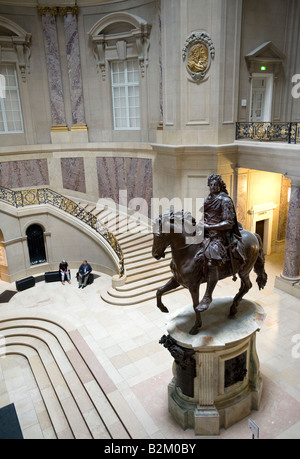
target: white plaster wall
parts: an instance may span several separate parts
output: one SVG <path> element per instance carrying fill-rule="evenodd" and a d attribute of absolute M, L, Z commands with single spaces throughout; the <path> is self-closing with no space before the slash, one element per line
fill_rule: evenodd
<path fill-rule="evenodd" d="M 3 237 L 2 244 L 5 248 L 9 277 L 0 275 L 6 280 L 13 281 L 28 276 L 52 270 L 57 270 L 61 260 L 66 259 L 72 268 L 77 268 L 85 258 L 91 263 L 95 270 L 99 270 L 112 275 L 117 273 L 117 263 L 107 246 L 96 233 L 85 225 L 61 211 L 45 206 L 31 206 L 18 210 L 4 203 L 0 203 L 0 224 Z M 39 224 L 44 230 L 44 236 L 47 259 L 47 263 L 31 266 L 27 244 L 26 229 L 32 224 Z"/>

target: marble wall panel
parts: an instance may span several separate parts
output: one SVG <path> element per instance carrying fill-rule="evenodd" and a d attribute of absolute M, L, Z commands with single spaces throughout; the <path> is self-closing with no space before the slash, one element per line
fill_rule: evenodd
<path fill-rule="evenodd" d="M 84 160 L 82 156 L 77 158 L 61 158 L 61 165 L 63 184 L 63 188 L 79 192 L 86 193 L 85 171 L 84 166 Z"/>
<path fill-rule="evenodd" d="M 291 180 L 283 176 L 282 177 L 281 187 L 280 200 L 279 222 L 278 225 L 278 240 L 281 241 L 285 239 L 286 235 L 287 224 L 288 216 L 289 203 L 288 202 L 288 191 L 291 186 Z"/>
<path fill-rule="evenodd" d="M 62 81 L 61 73 L 60 58 L 57 31 L 56 20 L 55 16 L 48 14 L 42 15 L 42 23 L 47 67 L 48 75 L 48 81 L 50 96 L 50 100 L 52 120 L 52 125 L 65 125 L 66 123 L 64 101 Z"/>
<path fill-rule="evenodd" d="M 238 176 L 237 193 L 237 201 L 236 212 L 238 221 L 243 227 L 243 228 L 247 229 L 247 210 L 248 198 L 247 194 L 248 186 L 248 174 L 246 173 L 244 174 L 239 174 Z"/>
<path fill-rule="evenodd" d="M 19 188 L 28 187 L 45 186 L 49 185 L 49 178 L 47 160 L 45 159 L 33 159 L 31 160 L 27 160 L 3 162 L 0 163 L 0 186 L 8 188 Z"/>
<path fill-rule="evenodd" d="M 85 124 L 85 119 L 83 95 L 81 68 L 80 56 L 79 41 L 77 21 L 76 15 L 70 14 L 64 15 L 64 26 L 66 41 L 66 47 L 68 68 L 68 72 L 70 83 L 70 90 L 72 114 L 72 125 Z"/>
<path fill-rule="evenodd" d="M 133 158 L 110 158 L 98 157 L 97 160 L 98 185 L 100 198 L 111 198 L 117 203 L 119 203 L 119 192 L 122 190 L 126 190 L 127 194 L 127 203 L 121 202 L 120 204 L 128 206 L 131 200 L 135 198 L 142 198 L 147 202 L 148 210 L 148 216 L 150 216 L 151 210 L 151 199 L 153 195 L 152 162 L 153 161 L 149 159 Z"/>

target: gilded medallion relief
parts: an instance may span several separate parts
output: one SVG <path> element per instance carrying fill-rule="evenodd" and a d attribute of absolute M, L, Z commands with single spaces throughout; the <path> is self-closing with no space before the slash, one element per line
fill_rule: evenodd
<path fill-rule="evenodd" d="M 204 79 L 209 69 L 211 64 L 211 60 L 215 55 L 215 49 L 212 40 L 206 32 L 194 32 L 190 34 L 185 43 L 183 50 L 183 59 L 186 65 L 186 69 L 194 81 L 200 81 Z"/>

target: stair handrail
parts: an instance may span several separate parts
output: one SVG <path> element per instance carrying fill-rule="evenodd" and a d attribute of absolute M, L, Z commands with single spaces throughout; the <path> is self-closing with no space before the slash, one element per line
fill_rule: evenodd
<path fill-rule="evenodd" d="M 59 193 L 48 188 L 34 188 L 19 190 L 14 190 L 0 186 L 0 201 L 2 201 L 17 208 L 24 207 L 31 205 L 39 205 L 48 204 L 59 209 L 80 220 L 96 231 L 101 236 L 102 236 L 111 247 L 119 259 L 119 278 L 123 276 L 125 271 L 124 266 L 124 259 L 123 252 L 119 243 L 115 236 L 108 229 L 94 214 L 86 210 L 77 203 Z"/>

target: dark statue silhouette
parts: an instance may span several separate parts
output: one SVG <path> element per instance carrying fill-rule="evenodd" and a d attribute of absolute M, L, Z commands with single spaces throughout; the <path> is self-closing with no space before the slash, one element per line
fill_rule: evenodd
<path fill-rule="evenodd" d="M 267 275 L 264 268 L 265 262 L 261 239 L 259 235 L 242 229 L 237 220 L 233 203 L 227 192 L 225 184 L 220 175 L 214 174 L 207 179 L 210 192 L 204 203 L 204 225 L 199 226 L 189 212 L 179 211 L 181 212 L 168 211 L 158 217 L 153 226 L 153 239 L 152 256 L 158 260 L 164 257 L 166 249 L 170 246 L 172 254 L 172 260 L 170 266 L 173 276 L 165 285 L 157 290 L 157 307 L 164 313 L 169 312 L 162 302 L 162 295 L 181 286 L 189 289 L 193 302 L 196 320 L 190 334 L 194 335 L 198 333 L 202 325 L 201 312 L 207 310 L 212 300 L 212 295 L 218 280 L 232 276 L 235 281 L 237 273 L 241 280 L 241 286 L 231 305 L 229 314 L 231 318 L 236 315 L 239 303 L 243 297 L 251 288 L 250 273 L 253 269 L 257 276 L 256 280 L 260 290 L 265 287 L 267 280 Z M 203 299 L 199 302 L 199 288 L 201 283 L 208 283 Z M 202 242 L 188 242 L 194 237 L 201 232 L 201 227 L 204 233 Z"/>

